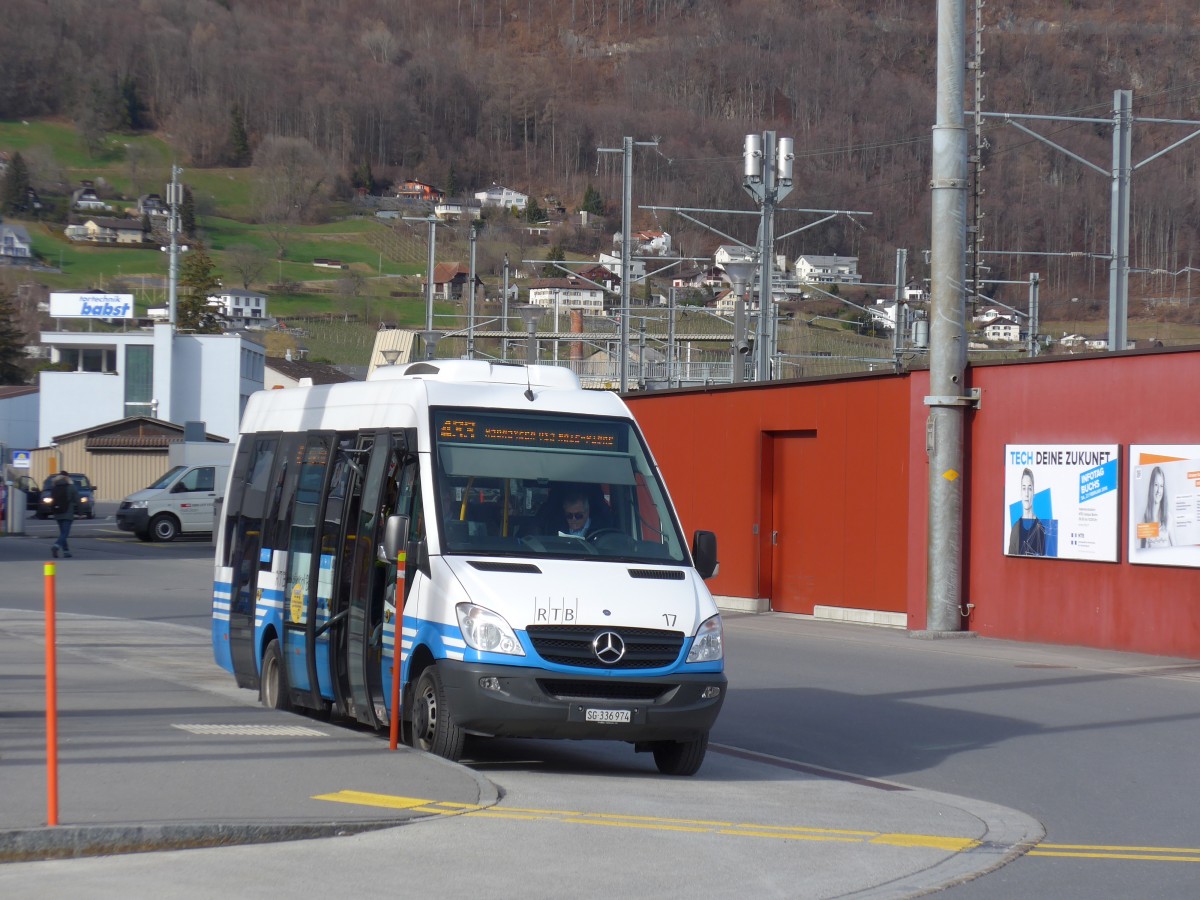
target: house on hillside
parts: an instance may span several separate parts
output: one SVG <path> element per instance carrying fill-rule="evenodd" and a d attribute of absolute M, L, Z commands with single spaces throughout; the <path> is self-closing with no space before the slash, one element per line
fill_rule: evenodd
<path fill-rule="evenodd" d="M 718 287 L 725 283 L 726 279 L 724 271 L 714 265 L 707 267 L 697 267 L 681 270 L 672 280 L 672 286 L 678 288 L 709 288 Z"/>
<path fill-rule="evenodd" d="M 89 182 L 84 182 L 82 186 L 74 190 L 71 195 L 70 208 L 76 211 L 99 212 L 107 211 L 111 208 L 99 197 L 93 185 Z"/>
<path fill-rule="evenodd" d="M 141 216 L 148 215 L 153 218 L 165 218 L 169 216 L 169 208 L 158 193 L 147 193 L 139 196 L 136 205 L 136 215 Z"/>
<path fill-rule="evenodd" d="M 140 220 L 131 219 L 95 218 L 86 219 L 82 224 L 69 225 L 65 230 L 66 237 L 74 241 L 81 241 L 100 244 L 142 244 L 145 240 L 145 233 Z"/>
<path fill-rule="evenodd" d="M 985 326 L 1005 314 L 995 307 L 990 307 L 979 312 L 971 318 L 976 325 Z"/>
<path fill-rule="evenodd" d="M 453 221 L 464 219 L 476 220 L 481 218 L 482 210 L 479 202 L 471 199 L 443 199 L 436 202 L 434 206 L 434 215 L 439 219 Z"/>
<path fill-rule="evenodd" d="M 445 199 L 444 192 L 429 184 L 413 179 L 406 179 L 393 185 L 393 194 L 395 198 L 410 202 L 438 203 Z"/>
<path fill-rule="evenodd" d="M 577 309 L 597 315 L 602 314 L 604 310 L 605 291 L 590 283 L 574 277 L 535 279 L 530 286 L 528 295 L 529 303 L 555 311 Z"/>
<path fill-rule="evenodd" d="M 227 325 L 232 328 L 247 328 L 258 329 L 272 327 L 276 322 L 267 315 L 267 296 L 256 292 L 239 289 L 228 289 L 217 295 L 208 296 L 207 301 L 208 306 L 216 311 Z"/>
<path fill-rule="evenodd" d="M 468 268 L 460 263 L 437 263 L 434 270 L 433 291 L 435 298 L 447 301 L 454 301 L 461 300 L 465 295 L 470 273 Z M 475 283 L 477 289 L 482 283 L 481 279 L 476 275 Z M 423 281 L 422 290 L 427 282 Z"/>
<path fill-rule="evenodd" d="M 1019 323 L 1015 319 L 1005 316 L 996 316 L 983 329 L 984 339 L 990 342 L 1001 342 L 1014 343 L 1019 341 L 1021 337 L 1021 331 Z"/>
<path fill-rule="evenodd" d="M 735 294 L 732 289 L 725 289 L 718 292 L 713 301 L 709 306 L 719 315 L 732 318 L 736 309 L 735 304 L 738 298 Z M 748 305 L 751 304 L 757 309 L 757 298 L 752 296 Z"/>
<path fill-rule="evenodd" d="M 33 259 L 32 242 L 27 230 L 22 225 L 6 223 L 0 223 L 0 264 L 17 265 L 30 263 Z"/>
<path fill-rule="evenodd" d="M 605 266 L 597 264 L 587 268 L 578 270 L 576 274 L 583 279 L 587 279 L 605 287 L 611 291 L 619 291 L 620 283 L 620 277 L 619 272 L 615 273 Z"/>
<path fill-rule="evenodd" d="M 728 270 L 729 266 L 733 265 L 756 264 L 756 255 L 751 249 L 738 245 L 719 245 L 714 254 L 714 264 L 721 271 L 722 279 L 722 284 L 732 284 L 735 280 Z M 753 281 L 754 276 L 750 276 Z"/>
<path fill-rule="evenodd" d="M 645 230 L 631 233 L 632 256 L 669 256 L 672 252 L 672 241 L 670 233 L 660 230 Z M 622 234 L 618 232 L 613 235 L 613 243 L 614 251 L 619 253 L 622 242 Z"/>
<path fill-rule="evenodd" d="M 498 207 L 510 210 L 514 208 L 523 211 L 529 203 L 529 196 L 518 191 L 494 183 L 484 191 L 476 192 L 474 196 L 484 207 Z"/>
<path fill-rule="evenodd" d="M 629 276 L 631 289 L 645 279 L 647 273 L 645 261 L 630 258 L 629 263 Z M 618 277 L 618 284 L 622 266 L 622 258 L 618 255 L 600 253 L 598 259 L 599 265 L 603 267 Z"/>
<path fill-rule="evenodd" d="M 801 255 L 793 266 L 797 280 L 803 284 L 858 284 L 862 279 L 858 271 L 858 257 Z"/>

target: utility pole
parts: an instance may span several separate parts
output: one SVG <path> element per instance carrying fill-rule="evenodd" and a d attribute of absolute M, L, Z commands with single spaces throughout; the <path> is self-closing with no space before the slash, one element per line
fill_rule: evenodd
<path fill-rule="evenodd" d="M 503 269 L 502 319 L 503 329 L 506 333 L 509 329 L 509 258 L 507 252 L 504 256 Z M 507 361 L 509 349 L 508 337 L 502 338 L 502 360 Z"/>
<path fill-rule="evenodd" d="M 895 370 L 898 374 L 903 368 L 901 356 L 905 345 L 904 335 L 907 329 L 907 305 L 904 299 L 907 281 L 907 249 L 897 248 L 896 256 L 893 338 L 893 353 Z"/>
<path fill-rule="evenodd" d="M 1129 253 L 1131 154 L 1132 90 L 1116 90 L 1114 94 L 1114 127 L 1111 193 L 1112 193 L 1110 235 L 1111 247 L 1110 272 L 1108 346 L 1109 351 L 1124 351 L 1127 344 Z"/>
<path fill-rule="evenodd" d="M 632 154 L 634 146 L 658 146 L 658 140 L 638 142 L 627 135 L 623 140 L 622 148 L 598 148 L 599 153 L 621 153 L 623 157 L 622 201 L 621 301 L 619 350 L 620 360 L 619 390 L 623 393 L 627 391 L 628 381 L 629 329 L 628 323 L 630 312 L 630 277 L 632 198 Z"/>
<path fill-rule="evenodd" d="M 1040 280 L 1039 273 L 1033 272 L 1029 274 L 1029 292 L 1027 352 L 1030 358 L 1035 357 L 1039 352 L 1039 344 L 1037 337 L 1039 326 L 1039 288 Z"/>
<path fill-rule="evenodd" d="M 675 317 L 676 305 L 675 287 L 673 285 L 669 288 L 668 295 L 667 370 L 667 389 L 674 388 L 677 363 L 676 333 L 676 322 Z"/>
<path fill-rule="evenodd" d="M 932 199 L 930 393 L 923 401 L 931 408 L 926 427 L 926 448 L 929 460 L 927 578 L 927 631 L 935 635 L 961 631 L 963 478 L 963 443 L 965 411 L 972 399 L 963 392 L 966 361 L 965 298 L 967 203 L 967 134 L 964 126 L 965 0 L 938 0 L 936 121 L 933 129 L 931 195 Z"/>
<path fill-rule="evenodd" d="M 178 259 L 179 249 L 178 236 L 180 223 L 179 208 L 182 201 L 182 186 L 177 179 L 183 170 L 179 167 L 173 164 L 171 170 L 172 179 L 168 187 L 169 216 L 168 221 L 169 243 L 168 320 L 173 330 L 177 322 L 177 287 L 179 271 Z"/>
<path fill-rule="evenodd" d="M 434 306 L 433 302 L 435 269 L 436 219 L 432 214 L 428 219 L 427 262 L 426 307 L 426 331 L 432 331 Z"/>
<path fill-rule="evenodd" d="M 759 135 L 747 135 L 744 144 L 744 168 L 743 187 L 761 209 L 758 239 L 760 273 L 758 335 L 756 345 L 756 380 L 765 381 L 773 377 L 772 368 L 775 350 L 776 318 L 773 301 L 773 283 L 774 212 L 777 203 L 788 195 L 792 189 L 794 155 L 794 139 L 788 138 L 776 139 L 775 131 L 767 131 Z"/>
<path fill-rule="evenodd" d="M 477 233 L 476 224 L 472 222 L 469 235 L 470 250 L 469 265 L 469 286 L 470 294 L 468 308 L 467 359 L 475 359 L 475 346 L 474 339 L 476 320 L 476 255 Z"/>

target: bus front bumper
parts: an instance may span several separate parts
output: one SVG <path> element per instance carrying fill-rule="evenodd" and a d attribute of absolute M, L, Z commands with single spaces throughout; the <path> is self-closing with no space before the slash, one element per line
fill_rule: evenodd
<path fill-rule="evenodd" d="M 651 677 L 563 674 L 536 668 L 501 666 L 442 660 L 437 663 L 454 721 L 469 733 L 501 737 L 591 739 L 628 741 L 691 740 L 709 732 L 717 717 L 726 695 L 727 679 L 723 673 L 680 673 Z"/>

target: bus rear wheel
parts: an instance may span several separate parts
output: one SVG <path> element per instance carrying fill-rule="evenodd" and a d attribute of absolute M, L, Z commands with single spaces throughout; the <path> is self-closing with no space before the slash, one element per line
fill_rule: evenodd
<path fill-rule="evenodd" d="M 271 640 L 264 653 L 260 681 L 260 701 L 266 708 L 288 711 L 291 707 L 282 654 L 278 640 Z"/>
<path fill-rule="evenodd" d="M 657 767 L 662 774 L 677 776 L 692 776 L 700 769 L 706 753 L 709 737 L 707 732 L 698 738 L 688 741 L 665 741 L 657 742 L 653 749 L 653 756 Z"/>
<path fill-rule="evenodd" d="M 413 744 L 418 748 L 452 761 L 457 761 L 462 755 L 466 735 L 455 721 L 440 674 L 434 664 L 423 670 L 418 680 L 413 702 L 412 725 Z"/>

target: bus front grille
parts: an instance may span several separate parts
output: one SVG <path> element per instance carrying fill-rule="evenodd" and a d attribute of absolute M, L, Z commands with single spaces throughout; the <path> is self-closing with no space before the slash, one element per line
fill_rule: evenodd
<path fill-rule="evenodd" d="M 535 650 L 547 662 L 574 667 L 609 670 L 651 669 L 673 666 L 678 659 L 685 639 L 682 632 L 655 629 L 589 626 L 540 625 L 528 627 L 527 632 Z M 611 648 L 618 643 L 622 651 L 617 659 Z M 597 654 L 598 641 L 603 653 Z M 606 635 L 615 635 L 618 640 L 612 640 Z"/>

